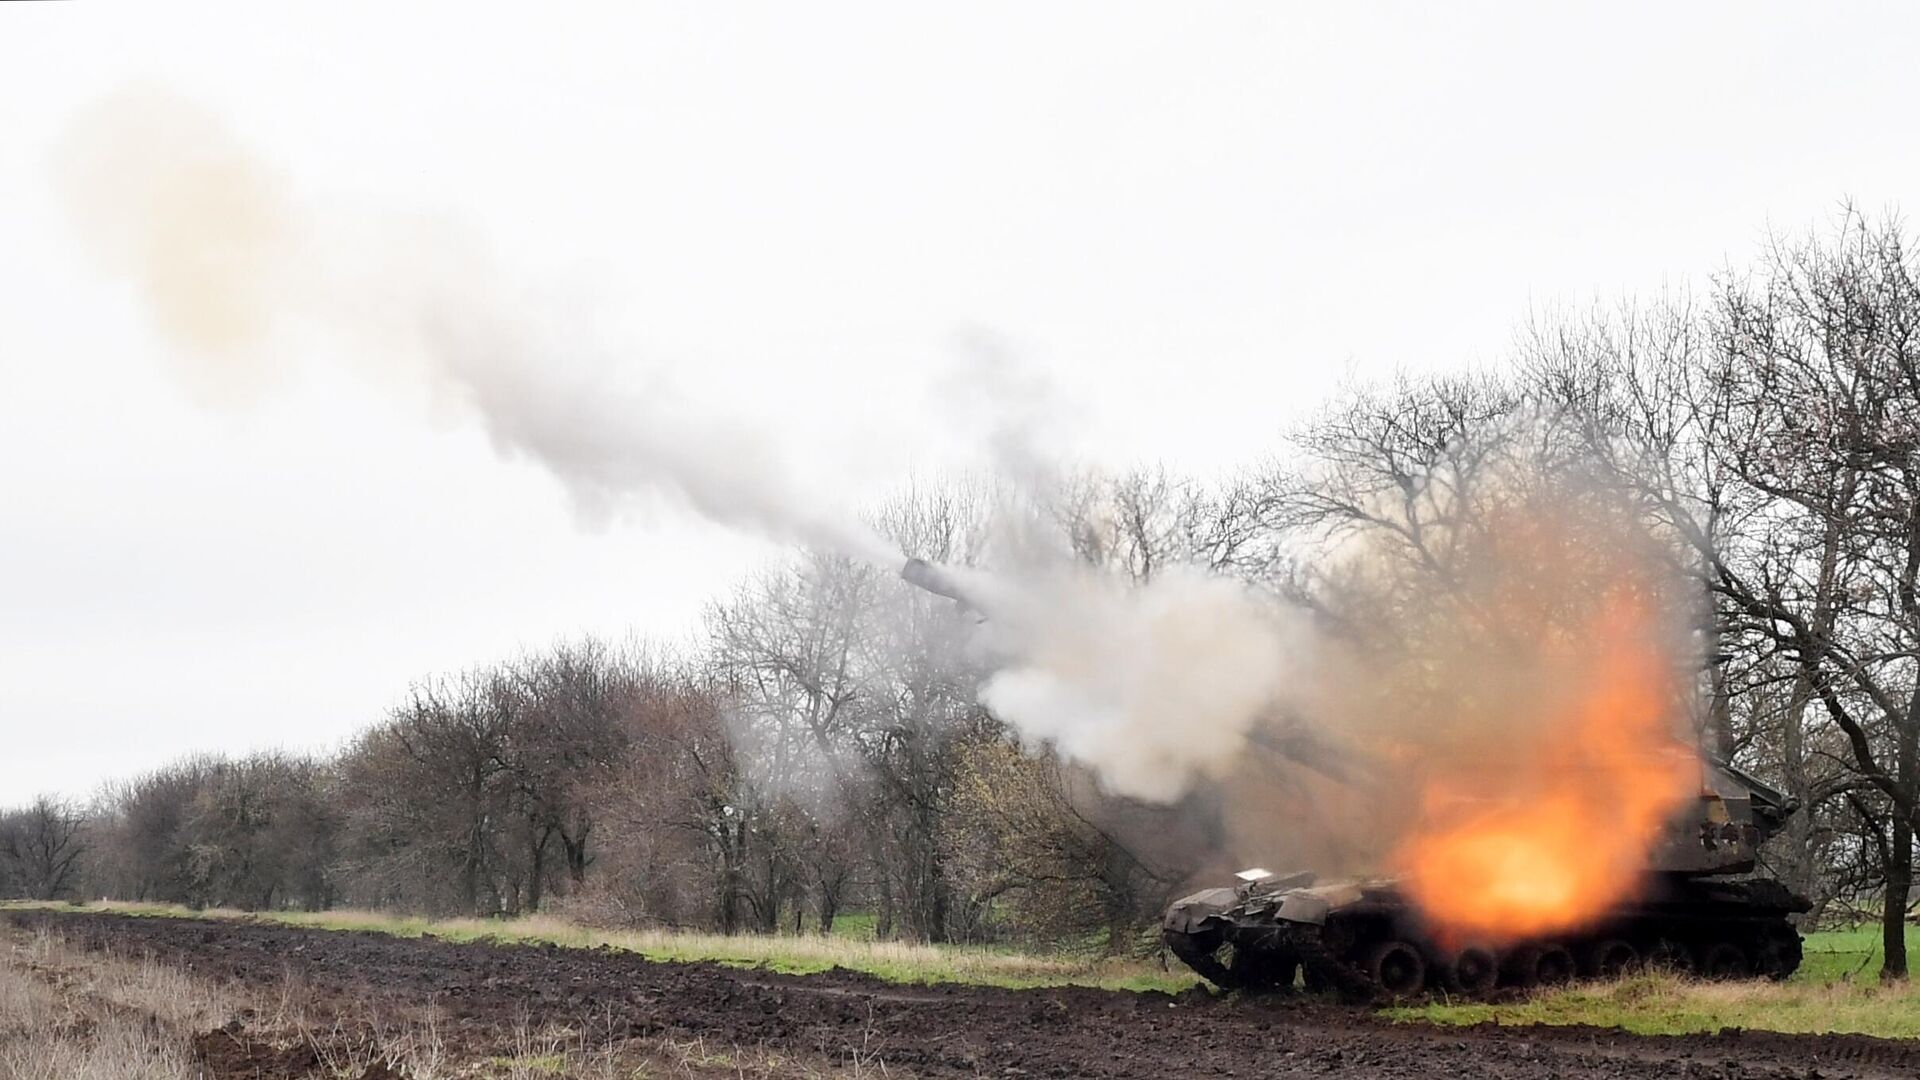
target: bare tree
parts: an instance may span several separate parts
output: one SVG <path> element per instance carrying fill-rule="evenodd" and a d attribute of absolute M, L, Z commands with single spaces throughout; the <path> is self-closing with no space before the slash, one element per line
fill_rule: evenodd
<path fill-rule="evenodd" d="M 729 691 L 732 736 L 752 790 L 739 808 L 764 843 L 754 887 L 746 895 L 762 928 L 772 928 L 791 895 L 806 887 L 812 894 L 819 928 L 829 930 L 852 875 L 860 847 L 850 836 L 870 781 L 855 742 L 853 704 L 857 696 L 856 647 L 879 583 L 872 570 L 837 556 L 809 553 L 756 579 L 729 603 L 709 610 L 710 654 L 717 681 Z"/>
<path fill-rule="evenodd" d="M 1876 801 L 1885 804 L 1885 828 L 1870 830 L 1884 859 L 1884 978 L 1907 974 L 1904 925 L 1913 885 L 1913 826 L 1920 809 L 1920 683 L 1913 660 L 1920 650 L 1920 345 L 1920 284 L 1897 222 L 1875 224 L 1849 209 L 1837 238 L 1776 245 L 1756 280 L 1729 280 L 1721 301 L 1720 344 L 1732 362 L 1743 438 L 1728 439 L 1725 449 L 1740 477 L 1765 502 L 1745 551 L 1735 550 L 1716 567 L 1718 589 L 1748 620 L 1748 627 L 1790 655 L 1796 663 L 1796 705 L 1815 700 L 1844 737 L 1848 766 L 1873 796 L 1843 790 L 1862 819 L 1872 820 Z"/>
<path fill-rule="evenodd" d="M 43 794 L 26 808 L 0 819 L 0 854 L 11 864 L 12 874 L 28 897 L 47 901 L 68 895 L 75 881 L 79 864 L 87 849 L 86 820 L 79 808 L 68 802 Z"/>
<path fill-rule="evenodd" d="M 1857 852 L 1882 855 L 1888 977 L 1905 973 L 1904 936 L 1899 930 L 1911 889 L 1915 738 L 1920 726 L 1912 658 L 1919 639 L 1911 581 L 1920 559 L 1920 472 L 1913 461 L 1917 410 L 1914 327 L 1920 320 L 1912 264 L 1895 223 L 1875 224 L 1849 209 L 1835 238 L 1776 243 L 1752 275 L 1726 276 L 1709 310 L 1681 298 L 1605 316 L 1536 325 L 1523 345 L 1531 382 L 1558 410 L 1554 418 L 1615 485 L 1641 501 L 1649 521 L 1690 553 L 1687 567 L 1714 601 L 1701 627 L 1709 681 L 1703 725 L 1708 744 L 1727 756 L 1767 750 L 1776 760 L 1759 763 L 1807 806 L 1788 832 L 1787 878 L 1814 893 L 1817 821 L 1841 821 L 1863 841 Z M 1838 875 L 1831 884 L 1838 893 L 1857 888 L 1857 875 Z"/>
<path fill-rule="evenodd" d="M 556 843 L 571 887 L 582 885 L 593 856 L 590 846 L 598 817 L 590 798 L 627 752 L 623 714 L 631 707 L 636 688 L 634 670 L 604 646 L 590 641 L 556 648 L 506 667 L 500 674 L 504 692 L 513 698 L 502 756 L 524 824 L 525 896 L 522 907 L 538 910 L 552 873 L 550 855 Z"/>
<path fill-rule="evenodd" d="M 342 788 L 348 807 L 346 843 L 349 875 L 366 902 L 494 914 L 509 903 L 507 824 L 517 821 L 508 771 L 508 736 L 520 704 L 511 682 L 492 672 L 475 672 L 460 678 L 422 684 L 385 723 L 367 732 L 351 747 L 342 763 Z"/>
<path fill-rule="evenodd" d="M 1158 915 L 1179 875 L 1149 861 L 1126 837 L 1126 817 L 1145 817 L 1162 826 L 1170 812 L 1102 794 L 1086 775 L 1064 767 L 1052 753 L 1029 754 L 1001 738 L 971 744 L 964 753 L 953 820 L 954 846 L 969 883 L 969 896 L 984 911 L 995 906 L 1012 915 L 1019 934 L 1051 940 L 1068 939 L 1096 931 L 1104 933 L 1108 952 L 1126 952 L 1133 931 Z"/>

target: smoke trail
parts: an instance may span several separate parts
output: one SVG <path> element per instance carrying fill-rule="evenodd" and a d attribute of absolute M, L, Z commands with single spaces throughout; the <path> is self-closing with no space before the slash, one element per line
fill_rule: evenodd
<path fill-rule="evenodd" d="M 565 485 L 584 518 L 599 521 L 663 491 L 716 522 L 851 555 L 892 570 L 903 560 L 893 545 L 799 484 L 765 440 L 732 417 L 701 410 L 657 376 L 640 389 L 620 382 L 616 351 L 583 330 L 592 319 L 531 318 L 525 301 L 488 272 L 485 249 L 457 231 L 387 214 L 324 214 L 295 202 L 289 187 L 213 116 L 159 90 L 139 87 L 115 95 L 77 116 L 59 155 L 60 178 L 80 224 L 107 266 L 137 283 L 158 327 L 179 345 L 184 379 L 197 396 L 216 404 L 246 404 L 288 374 L 276 334 L 295 324 L 318 324 L 333 339 L 328 354 L 383 379 L 375 365 L 410 367 L 478 417 L 499 453 L 537 462 Z M 1037 559 L 1028 551 L 990 578 L 994 620 L 988 632 L 1002 665 L 987 681 L 982 700 L 1032 742 L 1048 742 L 1097 769 L 1114 790 L 1148 799 L 1170 798 L 1236 753 L 1236 735 L 1271 693 L 1279 642 L 1275 630 L 1238 587 L 1194 573 L 1172 573 L 1141 589 L 1123 587 L 1067 560 Z M 1012 363 L 1008 350 L 976 332 L 961 343 L 971 363 L 943 388 L 987 428 L 997 468 L 1027 491 L 1056 485 L 1055 434 L 1073 410 Z"/>
<path fill-rule="evenodd" d="M 894 545 L 797 481 L 772 446 L 745 424 L 682 397 L 657 374 L 641 387 L 621 380 L 620 350 L 593 338 L 590 318 L 534 318 L 526 301 L 489 272 L 484 247 L 456 230 L 394 215 L 324 213 L 295 201 L 291 186 L 208 112 L 154 88 L 132 88 L 101 101 L 77 116 L 57 156 L 60 180 L 79 224 L 106 266 L 137 284 L 158 327 L 179 345 L 183 378 L 196 395 L 215 404 L 247 404 L 288 374 L 281 337 L 289 327 L 316 326 L 330 337 L 327 354 L 379 381 L 398 363 L 477 416 L 500 454 L 535 461 L 563 483 L 583 517 L 593 522 L 636 509 L 663 493 L 718 523 L 846 554 L 891 570 L 903 560 Z M 976 574 L 976 586 L 994 597 L 988 645 L 999 661 L 983 689 L 982 701 L 1031 742 L 1047 742 L 1096 769 L 1113 790 L 1145 799 L 1174 799 L 1197 778 L 1223 769 L 1278 686 L 1288 635 L 1243 588 L 1199 572 L 1175 570 L 1138 587 L 1097 574 L 1082 565 L 1016 545 L 992 578 Z M 970 362 L 942 391 L 985 428 L 998 471 L 1027 493 L 1058 488 L 1060 428 L 1076 410 L 1014 364 L 1007 349 L 977 331 L 961 342 Z"/>
<path fill-rule="evenodd" d="M 443 393 L 473 409 L 501 454 L 535 461 L 563 483 L 583 516 L 593 522 L 668 497 L 717 522 L 780 540 L 820 546 L 891 568 L 902 560 L 891 543 L 807 490 L 768 443 L 747 425 L 699 409 L 655 375 L 645 387 L 626 383 L 610 349 L 557 318 L 537 319 L 486 275 L 483 250 L 451 231 L 369 214 L 328 215 L 294 202 L 285 184 L 210 113 L 157 89 L 132 87 L 77 115 L 57 155 L 58 177 L 78 223 L 107 267 L 137 283 L 157 326 L 181 347 L 185 380 L 199 397 L 218 403 L 242 403 L 257 397 L 284 374 L 275 332 L 305 322 L 352 341 L 329 356 L 408 360 Z"/>

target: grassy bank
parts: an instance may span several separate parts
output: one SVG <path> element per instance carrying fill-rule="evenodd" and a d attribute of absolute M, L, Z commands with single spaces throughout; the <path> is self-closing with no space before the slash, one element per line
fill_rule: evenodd
<path fill-rule="evenodd" d="M 542 944 L 584 948 L 613 947 L 662 961 L 710 961 L 800 975 L 840 967 L 903 983 L 955 982 L 1016 988 L 1079 985 L 1112 989 L 1181 991 L 1198 981 L 1174 960 L 1168 970 L 1153 962 L 1028 953 L 999 947 L 923 945 L 873 940 L 871 923 L 850 922 L 844 935 L 727 935 L 667 930 L 620 931 L 591 928 L 543 915 L 506 919 L 431 919 L 371 911 L 283 912 L 246 912 L 218 909 L 197 911 L 176 905 L 105 902 L 74 904 L 0 903 L 0 910 L 38 907 L 147 916 L 251 920 L 318 929 L 368 931 L 406 937 L 429 935 L 447 940 Z"/>
<path fill-rule="evenodd" d="M 1920 992 L 1909 986 L 1881 986 L 1876 980 L 1830 983 L 1706 983 L 1650 972 L 1614 981 L 1536 994 L 1524 1002 L 1496 1005 L 1442 1002 L 1387 1010 L 1394 1019 L 1450 1024 L 1586 1024 L 1621 1028 L 1641 1034 L 1677 1034 L 1737 1028 L 1786 1032 L 1846 1032 L 1893 1038 L 1920 1038 Z"/>

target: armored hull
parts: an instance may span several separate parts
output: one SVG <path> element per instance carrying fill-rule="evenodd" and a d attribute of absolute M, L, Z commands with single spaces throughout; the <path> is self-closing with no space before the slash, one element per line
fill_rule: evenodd
<path fill-rule="evenodd" d="M 1460 940 L 1429 926 L 1393 880 L 1346 881 L 1317 885 L 1304 875 L 1251 880 L 1234 887 L 1205 890 L 1174 903 L 1163 923 L 1163 936 L 1171 951 L 1209 981 L 1229 989 L 1289 988 L 1302 981 L 1308 989 L 1336 990 L 1349 997 L 1406 996 L 1432 991 L 1470 997 L 1588 977 L 1607 977 L 1646 963 L 1682 968 L 1710 978 L 1788 977 L 1801 963 L 1801 939 L 1789 918 L 1810 906 L 1778 883 L 1763 879 L 1725 881 L 1666 875 L 1648 884 L 1644 899 L 1609 910 L 1588 925 L 1563 933 L 1495 942 Z"/>

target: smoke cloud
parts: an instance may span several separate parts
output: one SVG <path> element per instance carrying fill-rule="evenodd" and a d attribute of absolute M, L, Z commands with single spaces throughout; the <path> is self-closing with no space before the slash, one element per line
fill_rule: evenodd
<path fill-rule="evenodd" d="M 58 179 L 86 239 L 105 266 L 138 282 L 157 327 L 181 345 L 182 374 L 197 396 L 215 402 L 241 402 L 257 397 L 280 374 L 257 348 L 266 338 L 285 285 L 282 276 L 296 258 L 293 215 L 283 180 L 249 154 L 214 116 L 147 87 L 135 87 L 93 105 L 76 117 L 56 160 Z"/>
<path fill-rule="evenodd" d="M 1698 792 L 1702 777 L 1689 722 L 1699 679 L 1698 593 L 1628 500 L 1524 451 L 1469 482 L 1455 511 L 1428 519 L 1426 532 L 1380 527 L 1345 539 L 1322 565 L 1322 596 L 1340 618 L 1317 633 L 1312 663 L 1289 672 L 1298 720 L 1339 769 L 1311 771 L 1295 756 L 1250 757 L 1225 785 L 1237 852 L 1252 860 L 1331 871 L 1395 872 L 1406 876 L 1409 892 L 1439 927 L 1485 940 L 1576 925 L 1633 893 L 1672 813 Z M 1488 440 L 1536 444 L 1545 436 L 1524 422 Z M 1376 508 L 1384 523 L 1398 510 Z"/>
<path fill-rule="evenodd" d="M 1309 645 L 1302 625 L 1239 584 L 1192 567 L 1174 567 L 1138 585 L 1063 559 L 1043 568 L 1023 566 L 978 587 L 987 621 L 981 628 L 990 650 L 1002 659 L 982 688 L 981 701 L 1028 739 L 1052 744 L 1065 756 L 1094 770 L 1107 790 L 1150 802 L 1174 802 L 1200 780 L 1223 776 L 1246 750 L 1246 740 L 1257 723 L 1273 712 L 1288 687 L 1288 675 Z"/>
<path fill-rule="evenodd" d="M 584 518 L 594 522 L 670 499 L 720 523 L 775 539 L 824 547 L 882 566 L 897 566 L 902 558 L 893 545 L 802 483 L 754 429 L 683 398 L 658 371 L 636 386 L 616 346 L 592 339 L 590 318 L 537 317 L 526 299 L 489 275 L 484 247 L 454 229 L 379 212 L 329 213 L 295 202 L 288 185 L 209 112 L 153 87 L 123 90 L 77 115 L 57 156 L 57 174 L 77 221 L 106 266 L 134 281 L 159 327 L 178 345 L 186 383 L 205 401 L 249 403 L 286 375 L 286 331 L 317 328 L 331 338 L 326 354 L 382 380 L 405 368 L 478 417 L 501 455 L 536 462 L 564 484 Z"/>
<path fill-rule="evenodd" d="M 964 364 L 944 381 L 942 399 L 963 413 L 972 427 L 983 432 L 995 475 L 1006 485 L 989 538 L 991 572 L 956 570 L 957 584 L 986 617 L 979 632 L 991 666 L 979 699 L 1032 746 L 1047 745 L 1092 771 L 1110 793 L 1154 803 L 1174 803 L 1197 785 L 1229 774 L 1254 730 L 1284 707 L 1312 648 L 1312 635 L 1302 615 L 1258 594 L 1246 584 L 1191 565 L 1170 565 L 1138 580 L 1076 557 L 1062 545 L 1062 505 L 1076 480 L 1064 452 L 1081 409 L 1044 376 L 1018 364 L 1007 344 L 981 331 L 964 338 Z"/>

